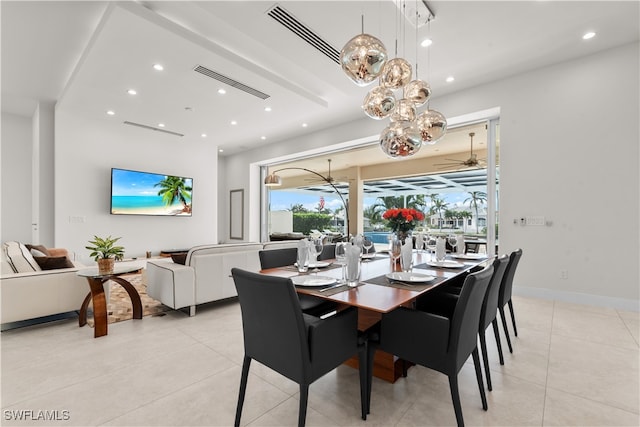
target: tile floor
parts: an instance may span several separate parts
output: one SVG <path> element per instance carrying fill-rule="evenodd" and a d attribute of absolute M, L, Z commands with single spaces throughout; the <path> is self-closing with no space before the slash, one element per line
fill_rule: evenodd
<path fill-rule="evenodd" d="M 243 351 L 240 312 L 236 301 L 199 307 L 197 316 L 190 318 L 181 312 L 110 325 L 108 336 L 94 340 L 91 329 L 78 327 L 74 319 L 1 333 L 2 400 L 2 425 L 146 426 L 229 426 L 233 424 Z M 488 394 L 489 411 L 482 411 L 472 364 L 469 360 L 459 375 L 464 416 L 467 425 L 516 426 L 640 426 L 639 391 L 639 313 L 518 297 L 513 297 L 520 336 L 514 339 L 514 354 L 506 353 L 505 366 L 499 365 L 492 331 L 487 333 L 494 390 Z M 311 385 L 307 421 L 308 426 L 429 426 L 456 425 L 446 376 L 424 368 L 412 367 L 408 376 L 390 384 L 376 379 L 373 385 L 371 413 L 366 422 L 360 419 L 357 370 L 342 366 Z M 297 385 L 254 362 L 251 370 L 242 423 L 251 426 L 287 426 L 297 424 Z M 57 411 L 58 421 L 15 421 L 13 416 L 29 409 L 37 417 L 39 411 Z"/>

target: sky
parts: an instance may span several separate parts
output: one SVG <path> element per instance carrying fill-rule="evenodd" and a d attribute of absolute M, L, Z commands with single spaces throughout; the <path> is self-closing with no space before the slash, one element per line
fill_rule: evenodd
<path fill-rule="evenodd" d="M 155 195 L 159 192 L 159 187 L 153 186 L 167 177 L 164 175 L 112 168 L 112 195 L 117 196 L 128 196 Z M 191 187 L 190 179 L 187 179 L 187 185 Z"/>

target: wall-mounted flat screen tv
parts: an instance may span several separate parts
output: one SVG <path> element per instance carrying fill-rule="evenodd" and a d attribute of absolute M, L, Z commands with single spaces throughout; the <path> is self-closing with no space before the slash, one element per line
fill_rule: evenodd
<path fill-rule="evenodd" d="M 122 215 L 148 215 L 171 216 L 192 216 L 192 190 L 193 182 L 192 178 L 113 168 L 111 172 L 111 214 Z"/>

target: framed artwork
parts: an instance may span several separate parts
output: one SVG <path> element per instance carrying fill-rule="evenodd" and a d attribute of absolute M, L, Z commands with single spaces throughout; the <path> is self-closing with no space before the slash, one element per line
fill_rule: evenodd
<path fill-rule="evenodd" d="M 242 189 L 230 190 L 230 239 L 244 240 L 243 232 L 244 228 L 244 190 Z"/>

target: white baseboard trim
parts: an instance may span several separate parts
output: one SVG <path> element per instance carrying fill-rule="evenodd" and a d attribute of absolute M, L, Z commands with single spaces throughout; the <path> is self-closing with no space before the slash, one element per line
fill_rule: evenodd
<path fill-rule="evenodd" d="M 603 296 L 573 292 L 561 291 L 541 288 L 513 286 L 513 294 L 519 296 L 561 301 L 565 302 L 618 309 L 635 312 L 640 312 L 640 300 L 636 300 Z"/>

